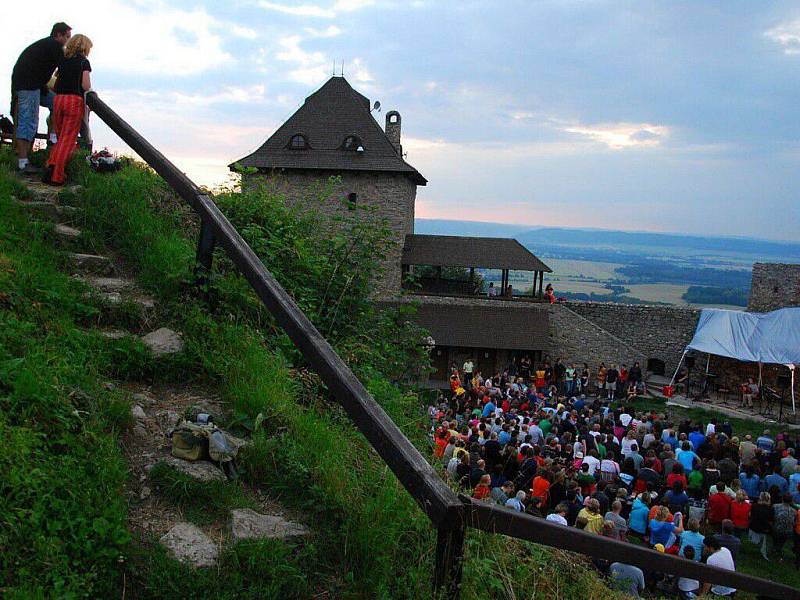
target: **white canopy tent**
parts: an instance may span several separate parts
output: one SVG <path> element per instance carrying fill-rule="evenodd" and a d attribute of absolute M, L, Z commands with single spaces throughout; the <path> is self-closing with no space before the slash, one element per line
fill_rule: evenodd
<path fill-rule="evenodd" d="M 795 365 L 800 364 L 800 307 L 781 309 L 766 313 L 754 313 L 717 309 L 703 309 L 693 338 L 683 353 L 681 362 L 689 349 L 750 362 L 782 364 L 788 367 L 791 375 L 792 407 L 795 412 L 794 379 Z M 672 378 L 673 383 L 681 363 Z"/>

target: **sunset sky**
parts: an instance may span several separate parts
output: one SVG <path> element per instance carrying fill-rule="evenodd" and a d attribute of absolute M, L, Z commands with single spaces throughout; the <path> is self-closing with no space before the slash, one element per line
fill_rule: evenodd
<path fill-rule="evenodd" d="M 417 216 L 512 223 L 735 235 L 798 240 L 800 214 L 800 3 L 763 1 L 609 2 L 594 0 L 516 2 L 336 0 L 321 3 L 254 0 L 191 2 L 146 0 L 9 3 L 2 12 L 10 24 L 1 39 L 0 77 L 8 82 L 14 61 L 25 45 L 48 34 L 53 21 L 63 20 L 95 41 L 91 56 L 94 90 L 200 184 L 224 183 L 227 163 L 252 151 L 332 74 L 334 61 L 355 88 L 383 105 L 383 111 L 398 109 L 403 117 L 403 144 L 408 159 L 430 182 L 418 192 Z M 125 145 L 95 119 L 95 145 L 125 152 Z M 7 112 L 9 83 L 0 86 L 0 112 Z"/>

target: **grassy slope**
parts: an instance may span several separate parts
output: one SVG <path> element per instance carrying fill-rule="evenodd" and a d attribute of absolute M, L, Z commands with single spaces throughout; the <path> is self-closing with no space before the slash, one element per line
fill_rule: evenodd
<path fill-rule="evenodd" d="M 129 541 L 125 525 L 126 504 L 122 492 L 127 470 L 116 439 L 130 417 L 128 405 L 118 393 L 104 389 L 99 383 L 106 377 L 122 377 L 150 369 L 143 347 L 128 341 L 110 342 L 82 328 L 98 318 L 98 307 L 85 298 L 82 286 L 57 270 L 61 260 L 48 241 L 49 227 L 30 221 L 28 215 L 11 202 L 11 193 L 23 194 L 4 167 L 0 166 L 0 387 L 0 585 L 7 598 L 39 597 L 47 593 L 63 598 L 92 596 L 101 597 L 111 594 L 117 585 L 120 560 Z"/>
<path fill-rule="evenodd" d="M 69 503 L 58 507 L 61 520 L 90 523 L 89 531 L 77 530 L 62 549 L 62 576 L 75 578 L 74 588 L 90 596 L 116 595 L 124 575 L 127 593 L 154 599 L 179 594 L 194 598 L 306 597 L 324 589 L 341 598 L 429 598 L 435 536 L 426 518 L 337 407 L 321 402 L 298 404 L 299 391 L 284 362 L 261 332 L 246 321 L 211 313 L 186 290 L 194 260 L 194 230 L 186 225 L 185 213 L 165 199 L 162 183 L 150 173 L 133 166 L 110 178 L 84 174 L 83 228 L 87 242 L 100 252 L 109 241 L 137 273 L 138 279 L 159 299 L 162 323 L 183 331 L 188 347 L 180 361 L 155 369 L 137 343 L 112 343 L 78 329 L 77 319 L 86 317 L 72 304 L 57 309 L 73 321 L 45 346 L 49 354 L 38 359 L 33 351 L 50 328 L 35 319 L 3 346 L 0 365 L 53 381 L 50 402 L 25 391 L 32 386 L 18 374 L 0 389 L 4 415 L 20 415 L 21 407 L 50 415 L 53 403 L 60 407 L 70 376 L 81 379 L 93 406 L 78 438 L 60 437 L 42 448 L 41 462 L 16 468 L 36 439 L 37 418 L 25 418 L 14 435 L 21 438 L 14 459 L 1 462 L 12 495 L 3 516 L 26 505 L 12 497 L 23 492 L 24 472 L 46 466 L 39 474 L 39 496 L 61 492 L 66 477 L 70 477 Z M 196 381 L 215 387 L 236 412 L 254 421 L 259 413 L 267 417 L 242 461 L 245 483 L 260 488 L 306 516 L 314 531 L 311 540 L 299 545 L 270 542 L 240 544 L 224 552 L 219 569 L 193 571 L 175 562 L 151 540 L 128 541 L 124 528 L 124 465 L 116 443 L 116 434 L 128 418 L 128 405 L 98 384 L 103 378 Z M 463 598 L 571 597 L 600 598 L 610 594 L 595 576 L 566 555 L 504 538 L 470 532 Z M 182 506 L 189 519 L 199 520 L 248 502 L 238 483 L 205 489 L 156 468 L 153 477 L 156 490 Z M 1 586 L 54 590 L 59 569 L 42 572 L 54 560 L 41 546 L 19 549 L 19 536 L 31 534 L 17 523 L 17 538 L 3 533 L 4 559 Z M 7 240 L 2 252 L 14 252 L 45 273 L 33 288 L 20 291 L 19 298 L 54 297 L 61 288 L 70 290 L 71 302 L 80 306 L 82 289 L 54 269 L 60 258 L 27 230 Z M 397 422 L 406 424 L 407 433 L 418 440 L 414 404 L 389 385 L 374 380 L 367 385 Z M 58 454 L 79 454 L 69 473 L 56 470 Z M 90 560 L 79 552 L 82 541 L 106 559 Z M 19 319 L 21 301 L 2 314 L 7 319 Z M 52 365 L 75 359 L 70 369 L 54 371 Z M 49 526 L 37 522 L 33 532 L 42 536 Z M 240 282 L 228 279 L 215 284 L 242 287 Z M 68 429 L 72 406 L 63 410 Z M 24 562 L 32 567 L 22 572 L 13 568 Z M 20 227 L 27 217 L 15 213 Z M 9 186 L 7 174 L 0 174 L 4 185 Z M 37 339 L 29 331 L 43 330 Z M 48 314 L 56 314 L 50 300 Z"/>

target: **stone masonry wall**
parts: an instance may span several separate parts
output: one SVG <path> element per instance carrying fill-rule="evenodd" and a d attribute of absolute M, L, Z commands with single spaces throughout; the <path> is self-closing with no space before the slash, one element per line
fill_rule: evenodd
<path fill-rule="evenodd" d="M 573 305 L 556 304 L 548 306 L 550 310 L 549 321 L 550 357 L 554 360 L 561 357 L 566 364 L 582 365 L 584 362 L 588 364 L 593 377 L 602 361 L 607 366 L 625 364 L 630 367 L 635 361 L 639 361 L 644 369 L 646 356 L 620 339 L 601 328 L 591 321 L 573 310 Z"/>
<path fill-rule="evenodd" d="M 748 307 L 748 311 L 759 312 L 766 312 L 790 306 L 800 306 L 800 264 L 758 263 L 753 264 L 751 290 Z"/>
<path fill-rule="evenodd" d="M 643 355 L 642 365 L 643 369 L 647 367 L 647 359 L 654 358 L 664 361 L 667 373 L 676 368 L 681 355 L 694 333 L 700 313 L 699 309 L 678 307 L 585 302 L 568 302 L 565 306 L 594 323 Z M 609 352 L 600 348 L 598 352 Z"/>
<path fill-rule="evenodd" d="M 263 183 L 285 197 L 287 205 L 316 210 L 327 216 L 348 216 L 347 198 L 352 192 L 357 195 L 356 204 L 374 207 L 376 218 L 385 219 L 392 232 L 394 241 L 384 263 L 384 276 L 376 283 L 378 296 L 395 294 L 400 290 L 402 248 L 407 234 L 414 233 L 414 208 L 417 185 L 404 175 L 388 173 L 354 172 L 293 171 L 276 174 L 264 175 L 244 175 L 242 188 L 247 189 Z M 337 175 L 342 179 L 328 192 L 326 188 L 329 177 Z"/>

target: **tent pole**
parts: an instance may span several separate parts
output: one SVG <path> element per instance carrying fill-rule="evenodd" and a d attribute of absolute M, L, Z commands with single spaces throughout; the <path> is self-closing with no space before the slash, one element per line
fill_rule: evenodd
<path fill-rule="evenodd" d="M 684 351 L 673 375 L 670 382 L 670 386 L 674 385 L 675 378 L 676 378 L 681 365 L 689 348 L 687 347 Z"/>
<path fill-rule="evenodd" d="M 709 373 L 710 358 L 711 354 L 709 354 L 711 353 L 707 354 L 707 362 L 705 372 L 706 375 L 710 374 Z"/>
<path fill-rule="evenodd" d="M 789 365 L 791 385 L 791 390 L 792 404 L 793 412 L 796 413 L 795 397 L 795 393 L 794 389 L 795 385 L 795 365 Z"/>

